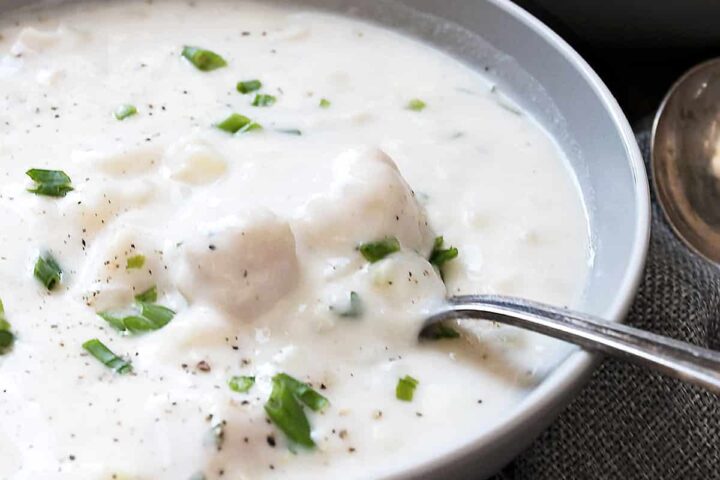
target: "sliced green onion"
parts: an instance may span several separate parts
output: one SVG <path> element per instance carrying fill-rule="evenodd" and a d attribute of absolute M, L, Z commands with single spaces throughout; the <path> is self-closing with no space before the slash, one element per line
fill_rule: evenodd
<path fill-rule="evenodd" d="M 444 265 L 443 264 L 457 257 L 459 252 L 457 248 L 451 247 L 443 250 L 444 239 L 441 235 L 435 238 L 433 249 L 428 262 L 440 268 Z"/>
<path fill-rule="evenodd" d="M 166 325 L 174 318 L 175 312 L 169 308 L 159 305 L 153 304 L 157 299 L 157 288 L 154 286 L 144 292 L 136 296 L 137 306 L 141 312 L 132 315 L 124 316 L 118 316 L 108 312 L 101 312 L 97 314 L 105 320 L 114 328 L 122 332 L 127 332 L 135 334 L 158 330 Z"/>
<path fill-rule="evenodd" d="M 137 108 L 133 105 L 125 104 L 120 106 L 115 110 L 114 115 L 116 119 L 121 121 L 133 115 L 137 114 Z"/>
<path fill-rule="evenodd" d="M 55 170 L 35 169 L 29 169 L 26 173 L 35 183 L 35 187 L 27 191 L 40 195 L 55 197 L 63 197 L 69 192 L 73 190 L 70 177 L 62 171 Z"/>
<path fill-rule="evenodd" d="M 383 259 L 387 256 L 400 250 L 400 244 L 396 237 L 387 237 L 378 241 L 365 243 L 361 244 L 358 248 L 363 257 L 370 262 L 373 263 Z"/>
<path fill-rule="evenodd" d="M 447 326 L 443 324 L 435 324 L 423 330 L 422 337 L 433 340 L 450 339 L 455 339 L 460 337 L 460 333 L 452 327 Z"/>
<path fill-rule="evenodd" d="M 349 297 L 349 303 L 347 307 L 341 310 L 337 310 L 337 314 L 341 317 L 348 318 L 357 318 L 362 315 L 364 310 L 364 306 L 362 300 L 357 292 L 351 291 Z"/>
<path fill-rule="evenodd" d="M 114 328 L 120 331 L 126 331 L 127 329 L 125 323 L 125 317 L 118 317 L 108 312 L 101 312 L 97 315 L 105 320 Z"/>
<path fill-rule="evenodd" d="M 319 107 L 327 109 L 328 108 L 331 106 L 331 102 L 328 100 L 324 98 L 322 98 L 319 103 Z"/>
<path fill-rule="evenodd" d="M 410 402 L 413 398 L 415 390 L 419 382 L 411 376 L 407 375 L 404 377 L 399 379 L 396 388 L 396 398 L 402 401 Z"/>
<path fill-rule="evenodd" d="M 276 97 L 266 94 L 257 94 L 252 102 L 252 106 L 261 107 L 272 106 L 276 101 Z"/>
<path fill-rule="evenodd" d="M 153 286 L 141 293 L 136 295 L 135 298 L 136 301 L 142 303 L 151 303 L 157 301 L 157 288 L 154 284 Z"/>
<path fill-rule="evenodd" d="M 418 112 L 424 110 L 427 106 L 425 102 L 419 99 L 415 98 L 416 99 L 412 99 L 407 103 L 406 108 L 410 110 Z"/>
<path fill-rule="evenodd" d="M 311 428 L 302 406 L 290 386 L 285 382 L 273 377 L 273 389 L 267 401 L 264 406 L 265 411 L 271 420 L 292 442 L 311 448 L 316 446 L 311 436 Z"/>
<path fill-rule="evenodd" d="M 175 313 L 174 311 L 164 306 L 147 303 L 140 303 L 142 316 L 152 322 L 155 330 L 161 328 L 171 321 L 174 317 Z"/>
<path fill-rule="evenodd" d="M 273 377 L 273 382 L 282 382 L 288 385 L 295 395 L 307 406 L 314 411 L 321 411 L 329 406 L 329 401 L 323 396 L 306 384 L 284 373 L 280 373 Z"/>
<path fill-rule="evenodd" d="M 241 133 L 262 129 L 262 126 L 244 115 L 233 113 L 221 122 L 214 126 L 219 129 L 232 134 Z"/>
<path fill-rule="evenodd" d="M 209 50 L 191 46 L 185 46 L 182 51 L 182 56 L 195 66 L 198 69 L 205 72 L 215 70 L 226 66 L 227 64 L 223 57 Z"/>
<path fill-rule="evenodd" d="M 0 300 L 0 354 L 2 354 L 12 346 L 15 338 L 13 333 L 11 331 L 11 326 L 6 317 L 2 300 Z"/>
<path fill-rule="evenodd" d="M 48 253 L 45 254 L 41 255 L 37 260 L 34 269 L 34 275 L 50 292 L 62 280 L 62 270 L 55 259 Z"/>
<path fill-rule="evenodd" d="M 126 269 L 138 269 L 143 267 L 145 263 L 145 256 L 139 254 L 127 258 L 126 263 Z"/>
<path fill-rule="evenodd" d="M 255 382 L 255 376 L 233 376 L 228 382 L 228 386 L 232 391 L 240 393 L 247 393 L 251 389 Z"/>
<path fill-rule="evenodd" d="M 249 80 L 247 81 L 241 81 L 237 83 L 236 87 L 237 91 L 243 94 L 247 94 L 258 90 L 262 87 L 262 83 L 258 80 Z"/>
<path fill-rule="evenodd" d="M 109 368 L 120 374 L 126 374 L 132 372 L 132 367 L 129 362 L 118 356 L 97 339 L 91 339 L 82 344 L 83 348 L 99 361 Z"/>

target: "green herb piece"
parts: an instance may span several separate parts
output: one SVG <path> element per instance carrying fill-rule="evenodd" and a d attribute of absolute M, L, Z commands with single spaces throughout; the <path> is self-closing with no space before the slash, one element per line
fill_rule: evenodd
<path fill-rule="evenodd" d="M 404 377 L 399 379 L 396 388 L 396 398 L 402 401 L 410 402 L 413 398 L 415 390 L 419 382 L 411 376 L 407 375 Z"/>
<path fill-rule="evenodd" d="M 62 171 L 39 169 L 29 169 L 26 173 L 35 183 L 35 187 L 27 191 L 40 195 L 55 197 L 63 197 L 69 192 L 73 190 L 70 177 Z"/>
<path fill-rule="evenodd" d="M 330 107 L 331 106 L 331 102 L 328 100 L 324 98 L 322 98 L 319 103 L 319 107 L 322 108 L 326 109 Z"/>
<path fill-rule="evenodd" d="M 455 339 L 460 337 L 460 333 L 452 327 L 447 326 L 443 324 L 436 324 L 427 328 L 422 332 L 422 336 L 429 339 L 433 340 L 450 339 Z"/>
<path fill-rule="evenodd" d="M 11 326 L 6 317 L 2 300 L 0 300 L 0 355 L 6 352 L 13 344 L 15 339 L 14 335 L 11 331 Z"/>
<path fill-rule="evenodd" d="M 400 244 L 396 237 L 387 237 L 378 241 L 365 243 L 361 244 L 358 248 L 363 257 L 370 262 L 373 263 L 383 259 L 387 256 L 400 250 Z"/>
<path fill-rule="evenodd" d="M 239 93 L 246 94 L 259 90 L 262 86 L 262 83 L 258 80 L 250 80 L 246 81 L 242 81 L 238 82 L 236 88 Z"/>
<path fill-rule="evenodd" d="M 143 267 L 145 263 L 145 256 L 139 254 L 127 258 L 126 263 L 126 269 L 139 269 Z"/>
<path fill-rule="evenodd" d="M 99 361 L 109 368 L 120 374 L 126 374 L 132 372 L 132 367 L 129 362 L 118 356 L 97 339 L 91 339 L 82 344 L 83 348 Z"/>
<path fill-rule="evenodd" d="M 276 102 L 276 97 L 266 94 L 257 94 L 252 102 L 252 106 L 260 107 L 264 107 L 271 106 Z"/>
<path fill-rule="evenodd" d="M 125 323 L 125 317 L 118 317 L 108 312 L 101 312 L 97 315 L 105 320 L 114 328 L 120 331 L 126 331 L 127 329 Z"/>
<path fill-rule="evenodd" d="M 262 126 L 245 116 L 237 113 L 233 113 L 223 121 L 214 126 L 219 129 L 232 134 L 241 133 L 262 129 Z"/>
<path fill-rule="evenodd" d="M 155 330 L 161 328 L 171 321 L 174 317 L 175 313 L 174 311 L 166 307 L 149 303 L 140 303 L 142 316 L 150 321 L 153 325 Z"/>
<path fill-rule="evenodd" d="M 443 250 L 444 239 L 441 235 L 435 238 L 433 249 L 429 259 L 430 263 L 440 268 L 447 262 L 457 257 L 459 252 L 457 248 L 451 247 Z"/>
<path fill-rule="evenodd" d="M 37 260 L 34 269 L 34 276 L 51 292 L 57 284 L 62 280 L 62 270 L 54 258 L 48 253 L 45 254 L 41 255 Z"/>
<path fill-rule="evenodd" d="M 201 472 L 199 472 L 194 474 L 188 479 L 191 480 L 207 480 L 205 475 Z"/>
<path fill-rule="evenodd" d="M 157 288 L 154 284 L 153 286 L 141 293 L 136 295 L 135 298 L 136 301 L 142 303 L 152 303 L 157 301 Z"/>
<path fill-rule="evenodd" d="M 362 315 L 364 310 L 364 306 L 362 301 L 358 293 L 351 290 L 349 298 L 349 305 L 345 309 L 337 310 L 337 314 L 341 317 L 348 318 L 357 318 Z"/>
<path fill-rule="evenodd" d="M 191 46 L 185 46 L 182 51 L 182 56 L 195 66 L 198 69 L 205 72 L 215 70 L 226 66 L 227 64 L 223 57 L 209 50 Z"/>
<path fill-rule="evenodd" d="M 247 393 L 251 389 L 255 382 L 255 376 L 233 376 L 228 382 L 228 386 L 232 391 L 240 393 Z"/>
<path fill-rule="evenodd" d="M 413 111 L 419 112 L 425 109 L 427 105 L 425 102 L 419 99 L 415 98 L 416 99 L 412 99 L 407 103 L 406 108 Z"/>
<path fill-rule="evenodd" d="M 137 114 L 137 108 L 133 105 L 125 104 L 120 106 L 115 110 L 114 115 L 116 119 L 121 121 L 136 114 Z"/>
<path fill-rule="evenodd" d="M 265 411 L 271 420 L 292 442 L 311 448 L 316 446 L 310 434 L 311 431 L 309 422 L 302 407 L 291 388 L 284 381 L 277 381 L 274 377 L 273 382 L 273 389 L 267 401 L 264 406 Z"/>
<path fill-rule="evenodd" d="M 143 333 L 160 329 L 166 325 L 174 318 L 175 312 L 169 308 L 159 305 L 153 304 L 157 299 L 157 288 L 154 286 L 144 292 L 136 296 L 137 306 L 141 312 L 132 315 L 124 316 L 117 316 L 108 312 L 101 312 L 97 314 L 105 320 L 114 328 L 122 332 L 128 332 L 134 334 Z"/>
<path fill-rule="evenodd" d="M 282 382 L 288 385 L 296 396 L 307 406 L 314 411 L 322 411 L 329 406 L 329 401 L 307 384 L 296 379 L 284 373 L 280 373 L 273 377 L 273 382 L 278 381 Z"/>
<path fill-rule="evenodd" d="M 329 401 L 306 384 L 286 374 L 282 373 L 273 377 L 273 389 L 269 398 L 265 405 L 265 410 L 270 418 L 285 434 L 293 442 L 308 447 L 314 447 L 315 444 L 310 435 L 310 426 L 307 418 L 303 410 L 301 402 L 314 411 L 321 411 L 329 405 Z"/>

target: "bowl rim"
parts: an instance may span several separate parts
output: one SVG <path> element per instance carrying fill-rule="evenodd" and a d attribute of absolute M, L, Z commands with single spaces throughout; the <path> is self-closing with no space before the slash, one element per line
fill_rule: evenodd
<path fill-rule="evenodd" d="M 546 40 L 557 52 L 573 65 L 598 97 L 608 113 L 622 141 L 633 179 L 636 214 L 636 226 L 630 258 L 613 302 L 604 310 L 603 317 L 614 322 L 623 322 L 631 306 L 643 276 L 650 241 L 651 211 L 649 183 L 645 164 L 631 127 L 618 103 L 608 88 L 587 62 L 563 39 L 549 27 L 527 11 L 510 0 L 485 0 L 510 14 L 517 20 Z M 548 424 L 570 403 L 574 393 L 579 392 L 600 362 L 600 356 L 577 350 L 567 358 L 535 389 L 524 399 L 504 421 L 473 441 L 449 452 L 415 465 L 394 478 L 409 479 L 437 471 L 471 456 L 480 449 L 494 443 L 502 444 L 503 439 L 507 439 L 525 425 L 539 421 Z"/>

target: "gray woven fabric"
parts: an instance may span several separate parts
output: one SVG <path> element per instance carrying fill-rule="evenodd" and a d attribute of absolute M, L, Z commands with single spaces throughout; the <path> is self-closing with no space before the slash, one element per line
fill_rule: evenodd
<path fill-rule="evenodd" d="M 495 480 L 633 479 L 720 479 L 720 398 L 702 390 L 614 360 L 605 360 L 588 385 L 551 427 L 525 452 L 497 476 Z M 720 269 L 692 254 L 673 234 L 653 198 L 653 225 L 647 268 L 638 295 L 627 320 L 630 325 L 720 350 Z M 647 159 L 648 133 L 638 134 L 638 141 Z"/>

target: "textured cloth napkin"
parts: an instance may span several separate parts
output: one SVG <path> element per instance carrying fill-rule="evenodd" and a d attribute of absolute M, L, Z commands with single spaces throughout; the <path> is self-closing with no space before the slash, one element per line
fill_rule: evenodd
<path fill-rule="evenodd" d="M 619 361 L 605 359 L 583 391 L 536 442 L 493 479 L 500 480 L 622 479 L 629 480 L 720 479 L 720 398 L 703 390 Z M 652 231 L 646 270 L 638 294 L 627 319 L 629 325 L 690 342 L 702 346 L 720 350 L 720 269 L 692 253 L 675 237 L 653 196 Z M 649 148 L 649 134 L 643 131 L 637 138 L 647 163 Z"/>

